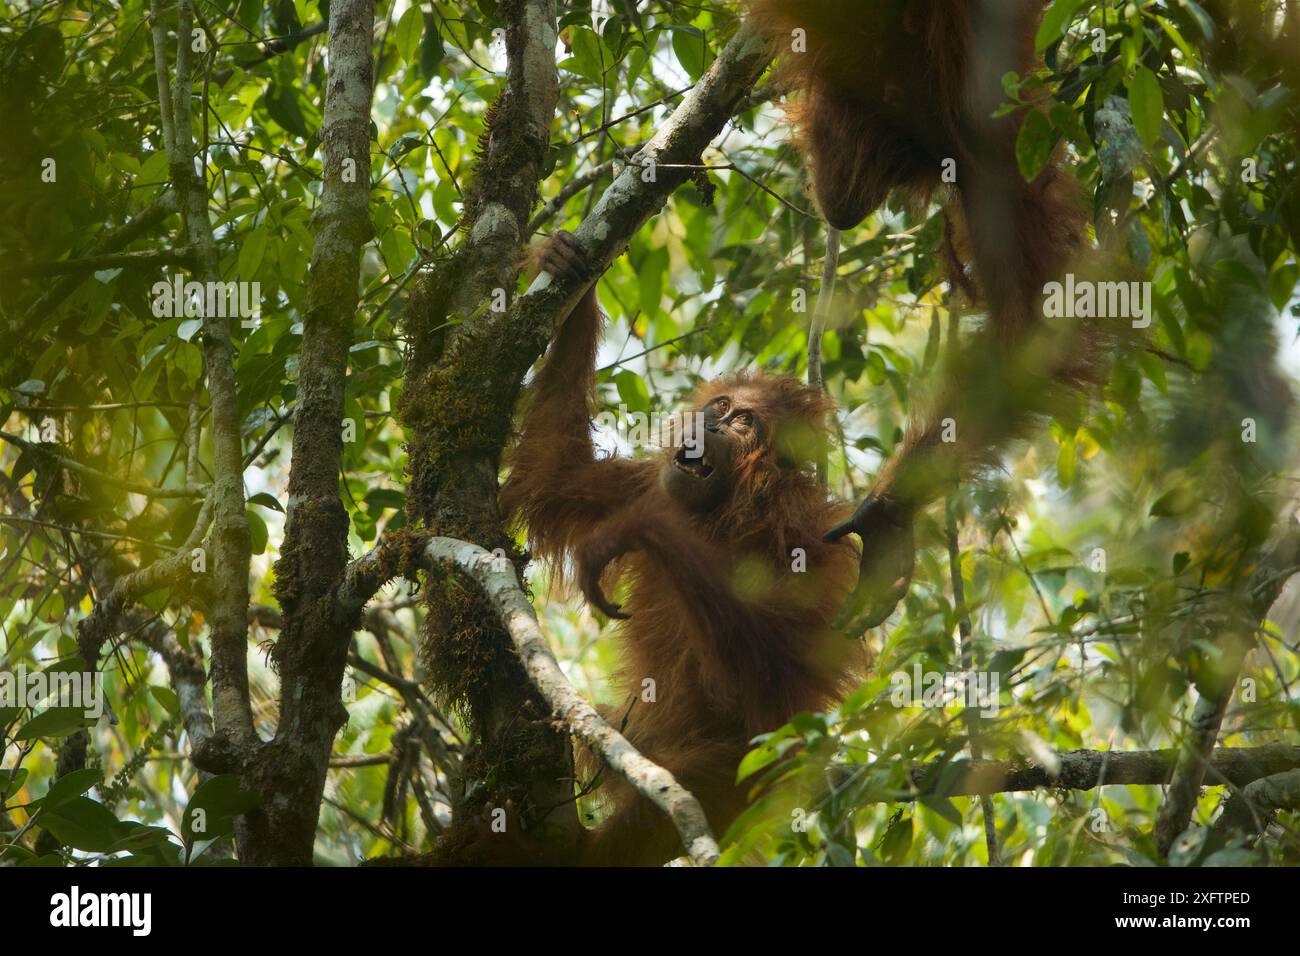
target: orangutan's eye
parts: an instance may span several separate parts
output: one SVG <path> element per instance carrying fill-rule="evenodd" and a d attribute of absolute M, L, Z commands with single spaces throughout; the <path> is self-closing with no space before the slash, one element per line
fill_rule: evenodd
<path fill-rule="evenodd" d="M 731 407 L 729 400 L 721 397 L 715 400 L 715 404 L 717 407 L 719 414 L 725 415 Z"/>
<path fill-rule="evenodd" d="M 751 413 L 747 412 L 740 412 L 731 419 L 733 423 L 747 429 L 753 425 L 753 417 Z"/>

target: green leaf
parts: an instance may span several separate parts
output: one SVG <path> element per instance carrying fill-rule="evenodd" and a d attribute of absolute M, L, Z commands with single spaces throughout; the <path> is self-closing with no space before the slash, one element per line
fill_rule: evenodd
<path fill-rule="evenodd" d="M 1027 652 L 1027 648 L 1022 647 L 1003 650 L 999 651 L 993 655 L 988 668 L 991 672 L 998 674 L 1000 678 L 1006 678 L 1014 668 L 1020 664 Z"/>
<path fill-rule="evenodd" d="M 84 660 L 75 654 L 60 659 L 48 665 L 43 672 L 47 677 L 56 674 L 77 674 L 85 670 Z"/>
<path fill-rule="evenodd" d="M 938 309 L 931 309 L 930 325 L 922 365 L 923 369 L 929 370 L 937 360 L 939 353 L 941 330 Z"/>
<path fill-rule="evenodd" d="M 957 826 L 962 824 L 961 814 L 949 798 L 941 796 L 924 796 L 919 798 L 921 803 L 947 821 Z"/>
<path fill-rule="evenodd" d="M 243 238 L 240 247 L 236 267 L 236 275 L 238 280 L 252 282 L 263 260 L 269 236 L 269 229 L 264 225 L 255 229 Z"/>
<path fill-rule="evenodd" d="M 625 82 L 630 87 L 635 85 L 649 58 L 644 44 L 638 43 L 631 47 L 626 61 L 627 65 Z"/>
<path fill-rule="evenodd" d="M 158 685 L 150 685 L 150 692 L 172 717 L 178 717 L 180 713 L 179 701 L 175 692 L 171 688 Z"/>
<path fill-rule="evenodd" d="M 437 19 L 431 13 L 425 16 L 424 32 L 420 47 L 420 72 L 426 80 L 432 79 L 437 73 L 438 68 L 445 56 L 445 50 L 438 26 Z"/>
<path fill-rule="evenodd" d="M 274 496 L 266 492 L 262 492 L 254 495 L 247 499 L 249 504 L 254 504 L 271 509 L 282 514 L 286 513 L 283 507 Z"/>
<path fill-rule="evenodd" d="M 851 867 L 855 866 L 856 855 L 840 844 L 836 843 L 828 843 L 826 847 L 828 861 L 832 867 Z"/>
<path fill-rule="evenodd" d="M 1201 33 L 1203 39 L 1210 40 L 1214 39 L 1215 29 L 1214 20 L 1196 0 L 1180 0 L 1182 7 L 1190 14 L 1192 19 Z"/>
<path fill-rule="evenodd" d="M 1156 75 L 1147 67 L 1140 65 L 1135 68 L 1134 75 L 1129 85 L 1128 98 L 1135 128 L 1142 142 L 1149 147 L 1159 136 L 1163 119 L 1164 107 L 1163 95 Z"/>
<path fill-rule="evenodd" d="M 1078 10 L 1083 6 L 1085 0 L 1055 0 L 1044 15 L 1036 35 L 1035 42 L 1036 50 L 1040 53 L 1053 43 L 1063 36 Z"/>
<path fill-rule="evenodd" d="M 640 295 L 639 307 L 648 317 L 653 318 L 659 314 L 662 297 L 669 265 L 669 256 L 666 248 L 658 247 L 644 255 L 638 267 Z"/>
<path fill-rule="evenodd" d="M 1284 310 L 1288 304 L 1297 293 L 1297 287 L 1300 283 L 1300 264 L 1289 262 L 1274 269 L 1269 276 L 1269 296 L 1275 308 L 1280 312 Z M 1300 202 L 1296 205 L 1300 209 Z"/>
<path fill-rule="evenodd" d="M 1149 515 L 1156 517 L 1173 517 L 1186 513 L 1195 505 L 1197 498 L 1195 491 L 1190 484 L 1181 484 L 1160 497 L 1150 508 Z"/>
<path fill-rule="evenodd" d="M 1002 612 L 1006 619 L 1007 627 L 1014 627 L 1019 621 L 1028 597 L 1027 593 L 1029 589 L 1024 575 L 1018 572 L 1004 574 L 999 585 L 999 595 L 1001 600 Z"/>
<path fill-rule="evenodd" d="M 1048 118 L 1039 111 L 1031 111 L 1025 118 L 1018 135 L 1016 145 L 1016 158 L 1021 173 L 1026 181 L 1034 181 L 1050 161 L 1055 143 L 1055 133 Z"/>
<path fill-rule="evenodd" d="M 179 373 L 185 386 L 191 388 L 197 384 L 202 371 L 202 353 L 194 343 L 189 343 L 183 343 L 176 348 L 171 356 L 174 369 Z"/>
<path fill-rule="evenodd" d="M 415 55 L 419 45 L 424 26 L 424 18 L 419 4 L 412 4 L 405 12 L 399 20 L 393 32 L 395 45 L 403 60 L 409 63 L 415 62 Z"/>
<path fill-rule="evenodd" d="M 400 509 L 404 507 L 406 502 L 406 496 L 404 492 L 394 489 L 376 488 L 367 493 L 364 500 L 368 508 L 374 511 L 390 508 Z"/>
<path fill-rule="evenodd" d="M 269 532 L 266 524 L 258 512 L 250 508 L 246 510 L 249 528 L 252 555 L 260 555 L 265 553 L 269 538 Z"/>
<path fill-rule="evenodd" d="M 890 825 L 882 841 L 880 853 L 886 862 L 895 865 L 903 864 L 912 845 L 914 830 L 912 816 L 904 816 Z"/>
<path fill-rule="evenodd" d="M 127 834 L 123 825 L 107 807 L 82 796 L 75 796 L 60 804 L 56 809 L 42 813 L 39 819 L 39 825 L 57 839 L 60 844 L 88 852 L 107 852 L 113 844 Z"/>
<path fill-rule="evenodd" d="M 1073 484 L 1077 470 L 1076 442 L 1072 436 L 1062 441 L 1058 447 L 1057 464 L 1058 479 L 1062 488 L 1068 488 Z"/>
<path fill-rule="evenodd" d="M 0 843 L 0 852 L 3 852 L 5 859 L 17 865 L 34 865 L 39 858 L 33 852 L 17 844 L 10 844 Z M 61 866 L 63 862 L 56 857 L 57 862 L 52 865 Z"/>
<path fill-rule="evenodd" d="M 138 175 L 140 168 L 140 163 L 136 158 L 128 154 L 115 152 L 109 155 L 108 161 L 111 166 L 119 171 L 133 176 Z"/>
<path fill-rule="evenodd" d="M 169 843 L 172 835 L 170 831 L 161 827 L 141 825 L 126 820 L 122 825 L 124 834 L 111 845 L 107 852 L 115 853 L 122 852 L 137 852 Z"/>
<path fill-rule="evenodd" d="M 1161 393 L 1168 392 L 1168 383 L 1164 365 L 1161 359 L 1149 353 L 1143 352 L 1138 354 L 1138 362 L 1146 376 Z"/>
<path fill-rule="evenodd" d="M 1188 62 L 1196 62 L 1196 54 L 1176 26 L 1164 17 L 1157 16 L 1156 20 L 1161 26 Z"/>
<path fill-rule="evenodd" d="M 18 741 L 39 738 L 55 738 L 67 736 L 85 727 L 94 725 L 96 718 L 85 717 L 84 709 L 69 707 L 52 707 L 34 717 L 21 727 L 13 737 Z"/>
<path fill-rule="evenodd" d="M 648 389 L 642 377 L 633 371 L 625 369 L 617 373 L 614 377 L 614 381 L 621 399 L 629 412 L 648 412 L 651 406 L 651 401 Z"/>
<path fill-rule="evenodd" d="M 137 185 L 167 182 L 168 176 L 168 160 L 165 151 L 161 149 L 150 153 L 140 165 L 140 169 L 136 179 Z"/>
<path fill-rule="evenodd" d="M 742 760 L 737 771 L 736 780 L 740 781 L 745 779 L 754 773 L 770 765 L 780 756 L 780 752 L 775 747 L 764 745 L 750 751 Z"/>
<path fill-rule="evenodd" d="M 46 795 L 40 801 L 41 806 L 46 812 L 53 809 L 75 797 L 80 797 L 93 787 L 98 786 L 103 781 L 103 773 L 101 769 L 93 768 L 85 768 L 68 773 L 54 781 Z"/>
<path fill-rule="evenodd" d="M 406 134 L 398 139 L 397 141 L 389 151 L 390 156 L 395 159 L 404 155 L 414 149 L 419 147 L 425 143 L 425 137 L 415 134 Z"/>
<path fill-rule="evenodd" d="M 688 26 L 675 26 L 673 30 L 672 43 L 674 52 L 680 64 L 693 82 L 698 80 L 705 70 L 708 59 L 708 48 L 704 33 L 697 28 Z"/>
<path fill-rule="evenodd" d="M 198 787 L 189 801 L 182 819 L 182 837 L 188 846 L 199 840 L 213 840 L 233 832 L 234 818 L 258 805 L 257 795 L 241 788 L 237 777 L 229 774 L 213 776 Z"/>
<path fill-rule="evenodd" d="M 416 255 L 416 248 L 405 233 L 397 229 L 389 229 L 380 240 L 380 251 L 390 274 L 397 275 L 401 274 Z"/>
<path fill-rule="evenodd" d="M 29 774 L 28 768 L 17 768 L 15 769 L 0 769 L 0 799 L 5 799 L 17 792 L 21 787 Z"/>
<path fill-rule="evenodd" d="M 262 102 L 272 119 L 284 130 L 306 139 L 311 135 L 298 101 L 296 91 L 290 86 L 272 82 L 268 87 Z"/>
<path fill-rule="evenodd" d="M 602 82 L 601 47 L 599 39 L 591 29 L 575 26 L 571 32 L 572 55 L 560 65 L 593 83 L 598 84 Z"/>

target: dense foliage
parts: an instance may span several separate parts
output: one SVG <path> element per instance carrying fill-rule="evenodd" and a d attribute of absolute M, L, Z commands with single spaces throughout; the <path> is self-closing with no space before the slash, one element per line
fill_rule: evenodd
<path fill-rule="evenodd" d="M 1154 290 L 1149 347 L 1124 351 L 1099 402 L 1066 410 L 922 522 L 918 576 L 899 614 L 868 636 L 874 674 L 833 713 L 803 715 L 762 743 L 744 768 L 763 770 L 761 798 L 733 830 L 732 860 L 754 850 L 785 863 L 962 864 L 988 860 L 978 799 L 905 800 L 912 770 L 967 754 L 972 726 L 990 758 L 1076 749 L 1150 750 L 1173 746 L 1190 712 L 1194 685 L 1259 586 L 1260 550 L 1294 510 L 1299 445 L 1288 412 L 1300 307 L 1300 52 L 1275 47 L 1271 2 L 1228 35 L 1196 0 L 1054 0 L 1038 39 L 1047 64 L 1036 75 L 1005 78 L 1008 103 L 1050 96 L 1016 147 L 1024 173 L 1034 176 L 1061 142 L 1116 269 Z M 97 240 L 159 202 L 167 185 L 147 5 L 141 0 L 0 3 L 0 240 L 5 332 L 0 391 L 2 431 L 119 478 L 172 490 L 206 479 L 205 381 L 195 319 L 157 315 L 154 284 L 182 270 L 162 259 L 106 264 L 73 282 L 53 264 L 92 255 Z M 261 320 L 234 330 L 253 555 L 254 645 L 274 639 L 273 565 L 282 537 L 288 446 L 321 168 L 319 135 L 327 65 L 320 29 L 327 0 L 202 0 L 196 14 L 211 40 L 195 59 L 201 143 L 222 276 L 260 283 Z M 599 299 L 611 318 L 600 356 L 601 402 L 633 412 L 667 412 L 703 377 L 755 364 L 803 376 L 826 243 L 775 88 L 765 79 L 696 172 L 599 282 Z M 393 1 L 379 5 L 370 172 L 373 236 L 362 255 L 363 296 L 349 361 L 343 487 L 353 554 L 405 524 L 406 449 L 393 413 L 402 387 L 404 291 L 455 239 L 485 112 L 504 84 L 496 4 Z M 1 709 L 0 829 L 9 859 L 181 861 L 185 804 L 205 799 L 218 817 L 238 810 L 238 794 L 199 789 L 167 671 L 142 635 L 160 625 L 187 649 L 208 639 L 202 602 L 166 590 L 152 594 L 104 661 L 112 717 L 93 726 L 88 769 L 51 787 L 59 747 L 82 722 Z M 923 400 L 957 317 L 942 263 L 943 212 L 893 204 L 844 237 L 824 354 L 825 384 L 842 409 L 828 477 L 836 494 L 857 500 Z M 11 443 L 0 449 L 0 638 L 4 670 L 73 667 L 75 629 L 120 567 L 145 565 L 178 549 L 197 521 L 197 500 L 141 496 Z M 584 176 L 586 184 L 540 218 L 538 232 L 577 226 L 629 151 L 651 136 L 737 28 L 734 6 L 653 1 L 636 7 L 578 0 L 561 5 L 560 97 L 542 200 Z M 322 806 L 316 856 L 334 864 L 426 845 L 449 814 L 445 793 L 461 744 L 454 714 L 437 728 L 448 749 L 437 766 L 414 743 L 414 712 L 437 713 L 432 702 L 354 669 L 355 689 Z M 1148 862 L 1160 787 L 1005 793 L 991 798 L 1003 861 L 1034 864 Z M 1221 747 L 1297 741 L 1300 611 L 1293 593 L 1249 623 L 1257 640 L 1219 739 Z M 534 573 L 543 627 L 576 687 L 598 701 L 616 656 L 606 623 Z M 893 675 L 964 670 L 957 635 L 964 622 L 978 662 L 1001 678 L 997 714 L 971 725 L 963 707 L 896 707 Z M 357 637 L 355 652 L 374 667 L 416 680 L 418 607 L 403 584 Z M 1219 849 L 1215 861 L 1300 862 L 1295 813 L 1285 839 Z M 267 733 L 275 726 L 276 674 L 258 651 L 250 655 L 256 720 Z M 182 246 L 170 218 L 135 240 L 135 251 Z M 1222 791 L 1208 789 L 1196 817 L 1208 821 Z M 1178 860 L 1205 862 L 1193 840 Z"/>

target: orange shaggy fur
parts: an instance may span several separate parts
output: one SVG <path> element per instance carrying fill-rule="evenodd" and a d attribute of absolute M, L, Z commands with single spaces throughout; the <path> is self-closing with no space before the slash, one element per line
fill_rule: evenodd
<path fill-rule="evenodd" d="M 1024 76 L 1038 67 L 1033 42 L 1043 5 L 1039 0 L 750 0 L 751 18 L 775 46 L 780 81 L 799 94 L 791 109 L 798 147 L 810 164 L 820 205 L 833 225 L 850 229 L 878 207 L 894 189 L 913 201 L 927 201 L 940 189 L 950 189 L 949 270 L 954 286 L 983 303 L 989 318 L 979 337 L 966 343 L 943 377 L 947 384 L 927 416 L 913 423 L 906 442 L 880 476 L 872 496 L 892 498 L 910 510 L 923 505 L 970 469 L 996 460 L 997 448 L 1071 393 L 1095 384 L 1101 377 L 1114 332 L 1097 327 L 1047 330 L 1039 320 L 1044 285 L 1062 276 L 1086 244 L 1086 221 L 1076 185 L 1056 156 L 1031 183 L 1023 179 L 1014 154 L 1017 135 L 1031 105 L 997 118 L 992 115 L 1005 100 L 1000 77 L 1012 70 Z M 956 443 L 940 442 L 943 419 L 952 416 L 958 423 Z M 956 182 L 949 188 L 941 178 L 946 167 L 955 171 Z M 803 30 L 804 51 L 792 49 L 796 30 Z M 972 409 L 971 397 L 979 397 L 985 408 Z M 1003 395 L 988 394 L 1008 382 Z"/>
<path fill-rule="evenodd" d="M 743 791 L 735 785 L 736 769 L 754 735 L 775 729 L 799 711 L 822 709 L 842 693 L 852 673 L 859 646 L 834 633 L 828 625 L 854 583 L 857 555 L 854 546 L 822 542 L 823 532 L 844 510 L 830 501 L 805 462 L 792 461 L 780 438 L 801 432 L 822 437 L 831 406 L 826 396 L 786 377 L 742 373 L 703 386 L 696 398 L 700 408 L 722 392 L 756 394 L 759 419 L 775 423 L 775 435 L 736 460 L 730 496 L 705 514 L 688 513 L 660 484 L 661 454 L 638 459 L 597 458 L 591 439 L 595 352 L 602 321 L 590 289 L 562 329 L 539 373 L 501 498 L 502 510 L 525 524 L 535 556 L 605 566 L 601 551 L 630 545 L 609 563 L 605 580 L 627 579 L 626 620 L 618 626 L 622 662 L 615 681 L 619 703 L 605 714 L 644 755 L 668 769 L 701 800 L 712 825 L 720 834 L 744 806 Z M 668 818 L 618 779 L 605 784 L 614 811 L 606 823 L 586 833 L 575 859 L 561 861 L 588 864 L 661 864 L 682 852 Z M 795 547 L 806 552 L 807 571 L 791 570 Z M 644 680 L 654 680 L 654 701 L 643 700 Z"/>

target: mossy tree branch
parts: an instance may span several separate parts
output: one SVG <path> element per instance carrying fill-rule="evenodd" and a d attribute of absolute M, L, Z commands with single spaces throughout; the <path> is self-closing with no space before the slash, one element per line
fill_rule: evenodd
<path fill-rule="evenodd" d="M 918 796 L 977 796 L 1042 789 L 1089 790 L 1099 786 L 1122 785 L 1165 785 L 1177 767 L 1178 750 L 1124 752 L 1080 750 L 1057 752 L 1053 766 L 1020 760 L 960 759 L 944 765 L 919 767 L 910 775 Z M 1300 767 L 1300 747 L 1276 744 L 1250 748 L 1217 748 L 1206 756 L 1214 783 L 1244 786 L 1252 781 Z"/>
<path fill-rule="evenodd" d="M 501 312 L 479 303 L 490 288 L 511 289 L 537 186 L 518 170 L 540 170 L 544 142 L 529 137 L 532 127 L 514 112 L 545 104 L 542 95 L 511 100 L 508 95 L 495 106 L 474 183 L 491 183 L 491 193 L 467 195 L 468 249 L 437 268 L 406 308 L 412 347 L 400 414 L 410 440 L 412 471 L 407 500 L 413 521 L 442 534 L 515 553 L 496 508 L 497 475 L 520 383 L 585 289 L 539 277 L 527 293 Z M 469 705 L 481 743 L 480 767 L 494 769 L 503 789 L 487 798 L 526 808 L 564 805 L 571 771 L 565 738 L 549 728 L 549 715 L 519 667 L 505 631 L 494 626 L 481 594 L 460 584 L 426 587 L 431 602 L 424 648 L 429 667 L 444 694 Z M 748 99 L 751 88 L 770 62 L 771 50 L 753 31 L 743 26 L 648 144 L 620 171 L 576 233 L 594 273 L 601 274 L 698 165 L 703 151 Z M 541 60 L 544 50 L 533 47 L 526 17 L 506 30 L 513 85 L 545 71 L 524 69 L 531 57 Z M 474 269 L 478 251 L 491 248 L 496 277 Z M 549 4 L 536 0 L 503 5 L 507 13 L 549 8 Z M 571 836 L 576 835 L 575 813 L 552 825 Z M 528 779 L 507 780 L 501 768 L 517 767 Z M 506 150 L 512 131 L 525 131 L 524 138 Z M 527 747 L 527 760 L 508 758 Z"/>
<path fill-rule="evenodd" d="M 516 285 L 521 250 L 547 155 L 559 92 L 554 53 L 557 40 L 555 0 L 504 0 L 498 8 L 505 25 L 507 75 L 505 87 L 488 112 L 472 177 L 466 189 L 462 240 L 451 256 L 420 281 L 406 308 L 409 349 L 406 382 L 399 411 L 410 444 L 411 476 L 406 505 L 413 523 L 514 554 L 495 507 L 497 471 L 504 430 L 483 441 L 476 435 L 507 417 L 515 382 L 500 386 L 464 344 L 479 341 L 480 327 L 494 315 L 488 308 L 474 311 L 485 299 L 499 305 L 508 301 Z M 571 800 L 571 757 L 567 738 L 551 729 L 544 706 L 511 653 L 510 640 L 477 589 L 461 582 L 435 583 L 425 588 L 428 611 L 421 649 L 438 688 L 450 702 L 466 705 L 478 743 L 469 756 L 468 777 L 482 777 L 492 770 L 505 783 L 491 799 L 513 799 L 533 824 L 532 808 L 563 806 Z M 557 840 L 577 838 L 576 814 L 559 814 Z"/>

